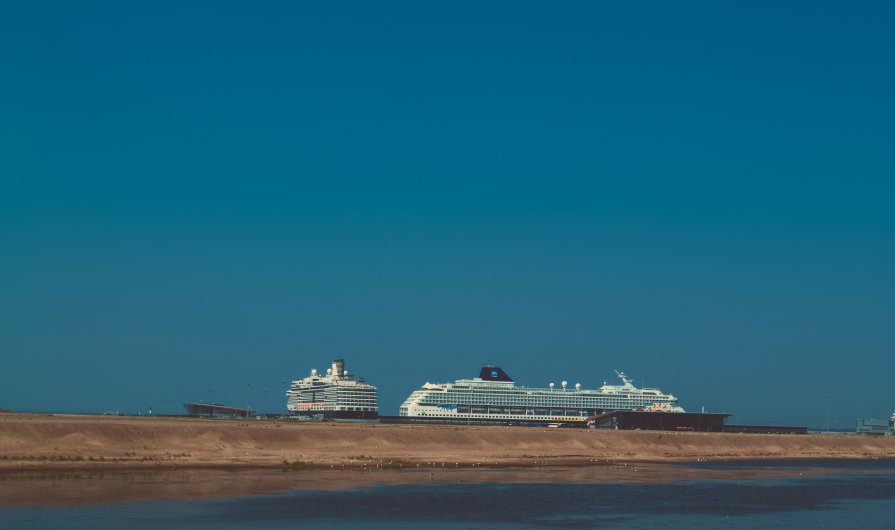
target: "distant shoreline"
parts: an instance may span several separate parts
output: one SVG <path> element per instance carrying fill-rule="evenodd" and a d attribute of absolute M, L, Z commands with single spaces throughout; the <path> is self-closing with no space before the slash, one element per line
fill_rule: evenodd
<path fill-rule="evenodd" d="M 0 413 L 0 471 L 75 470 L 229 469 L 304 469 L 327 468 L 394 469 L 422 467 L 474 468 L 603 465 L 628 462 L 684 462 L 708 460 L 775 459 L 867 459 L 895 457 L 895 438 L 823 435 L 776 435 L 643 431 L 617 431 L 484 426 L 359 424 L 355 423 L 316 423 L 285 420 L 229 420 L 180 417 L 135 417 Z"/>

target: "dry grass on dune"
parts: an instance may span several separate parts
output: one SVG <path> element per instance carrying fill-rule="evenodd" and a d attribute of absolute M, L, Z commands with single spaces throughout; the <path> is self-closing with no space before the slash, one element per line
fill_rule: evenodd
<path fill-rule="evenodd" d="M 565 464 L 600 461 L 729 459 L 736 458 L 872 458 L 895 456 L 895 439 L 853 436 L 709 434 L 642 431 L 594 431 L 583 429 L 555 429 L 512 427 L 381 425 L 377 424 L 323 424 L 288 421 L 226 420 L 182 418 L 145 418 L 15 414 L 0 415 L 0 469 L 96 467 L 184 467 L 411 466 L 430 463 L 459 466 Z"/>

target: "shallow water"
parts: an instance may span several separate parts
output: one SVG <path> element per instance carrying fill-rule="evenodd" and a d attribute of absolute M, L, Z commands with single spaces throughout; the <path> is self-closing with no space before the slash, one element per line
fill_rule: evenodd
<path fill-rule="evenodd" d="M 15 474 L 0 476 L 0 528 L 178 528 L 182 529 L 287 528 L 527 528 L 676 528 L 697 525 L 709 528 L 891 528 L 895 510 L 895 462 L 887 461 L 700 462 L 686 465 L 606 466 L 527 469 L 416 469 L 400 471 L 183 471 L 152 473 Z"/>

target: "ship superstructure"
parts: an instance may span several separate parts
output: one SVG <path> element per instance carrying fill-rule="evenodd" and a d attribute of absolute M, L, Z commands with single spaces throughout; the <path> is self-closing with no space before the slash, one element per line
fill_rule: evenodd
<path fill-rule="evenodd" d="M 563 380 L 559 389 L 551 382 L 548 388 L 530 388 L 516 384 L 500 367 L 485 364 L 477 378 L 457 380 L 453 383 L 433 384 L 428 382 L 411 394 L 400 407 L 399 416 L 452 420 L 468 420 L 505 422 L 546 423 L 566 421 L 577 421 L 609 411 L 624 410 L 637 410 L 675 412 L 683 412 L 682 408 L 676 406 L 677 398 L 656 388 L 639 388 L 622 372 L 616 372 L 622 383 L 617 385 L 606 384 L 595 390 L 582 389 L 580 383 L 569 389 L 567 382 Z"/>
<path fill-rule="evenodd" d="M 290 388 L 286 393 L 287 399 L 287 408 L 291 415 L 302 417 L 345 419 L 376 419 L 378 415 L 377 388 L 368 384 L 362 379 L 348 373 L 343 359 L 335 359 L 325 375 L 319 374 L 316 369 L 312 369 L 308 377 L 292 381 Z"/>

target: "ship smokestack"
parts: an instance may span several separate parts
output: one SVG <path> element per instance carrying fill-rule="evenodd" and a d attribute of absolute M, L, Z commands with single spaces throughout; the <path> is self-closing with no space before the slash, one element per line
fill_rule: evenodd
<path fill-rule="evenodd" d="M 333 361 L 332 366 L 333 375 L 339 377 L 343 377 L 345 372 L 344 371 L 344 364 L 345 364 L 343 359 L 337 359 Z"/>

